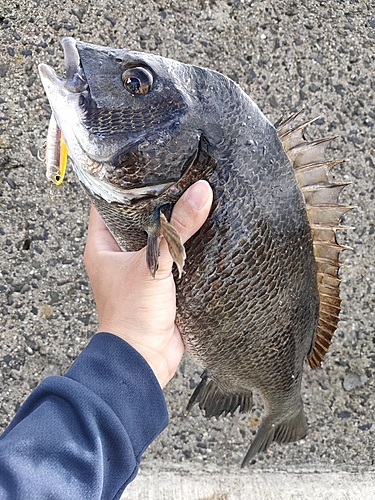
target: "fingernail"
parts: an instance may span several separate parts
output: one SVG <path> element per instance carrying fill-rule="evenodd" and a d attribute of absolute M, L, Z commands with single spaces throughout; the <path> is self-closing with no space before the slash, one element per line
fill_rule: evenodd
<path fill-rule="evenodd" d="M 200 210 L 204 207 L 207 202 L 210 195 L 209 184 L 205 181 L 199 181 L 193 185 L 187 190 L 186 195 L 186 199 L 189 204 L 196 210 Z"/>

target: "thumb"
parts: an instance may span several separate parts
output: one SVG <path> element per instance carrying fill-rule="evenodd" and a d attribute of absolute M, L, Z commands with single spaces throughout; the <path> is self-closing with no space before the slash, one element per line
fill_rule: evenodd
<path fill-rule="evenodd" d="M 170 222 L 180 235 L 183 242 L 186 242 L 204 223 L 209 213 L 211 207 L 213 196 L 212 190 L 208 182 L 201 180 L 190 186 L 187 190 L 176 204 L 173 210 Z"/>
<path fill-rule="evenodd" d="M 199 230 L 207 218 L 212 204 L 213 196 L 212 190 L 207 181 L 200 180 L 188 188 L 176 204 L 173 210 L 170 222 L 172 226 L 176 229 L 184 243 L 194 234 Z M 158 272 L 160 277 L 160 271 L 170 272 L 173 262 L 168 250 L 167 244 L 164 237 L 161 242 L 161 248 L 159 262 L 159 268 Z"/>

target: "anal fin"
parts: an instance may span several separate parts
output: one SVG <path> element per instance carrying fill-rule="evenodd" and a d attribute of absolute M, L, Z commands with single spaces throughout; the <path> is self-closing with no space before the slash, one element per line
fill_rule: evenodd
<path fill-rule="evenodd" d="M 234 414 L 237 408 L 239 408 L 239 412 L 244 413 L 250 411 L 252 407 L 252 393 L 250 392 L 246 394 L 234 393 L 235 394 L 226 393 L 217 385 L 215 381 L 210 378 L 206 371 L 202 375 L 202 379 L 189 400 L 185 413 L 187 414 L 194 405 L 196 403 L 198 403 L 200 408 L 205 411 L 205 417 L 210 418 L 214 416 L 217 417 L 221 415 Z"/>

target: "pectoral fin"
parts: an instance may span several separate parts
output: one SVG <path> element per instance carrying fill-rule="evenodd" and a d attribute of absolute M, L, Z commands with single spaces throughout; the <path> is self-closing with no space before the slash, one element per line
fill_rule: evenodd
<path fill-rule="evenodd" d="M 161 207 L 158 207 L 153 213 L 151 222 L 147 229 L 148 238 L 147 241 L 147 264 L 150 270 L 152 277 L 154 277 L 158 268 L 158 261 L 160 253 L 160 236 L 164 237 L 167 243 L 170 254 L 177 267 L 179 273 L 179 277 L 181 277 L 186 256 L 185 249 L 178 231 L 169 223 L 165 215 L 161 211 Z"/>
<path fill-rule="evenodd" d="M 160 237 L 161 231 L 160 220 L 155 220 L 152 225 L 150 225 L 147 231 L 148 236 L 147 241 L 147 250 L 146 254 L 147 264 L 151 274 L 154 279 L 155 275 L 158 268 L 158 260 L 160 253 Z"/>
<path fill-rule="evenodd" d="M 180 236 L 176 229 L 168 222 L 164 214 L 160 212 L 160 230 L 161 234 L 165 239 L 167 243 L 170 254 L 177 267 L 179 274 L 179 279 L 181 277 L 186 256 L 185 249 Z"/>

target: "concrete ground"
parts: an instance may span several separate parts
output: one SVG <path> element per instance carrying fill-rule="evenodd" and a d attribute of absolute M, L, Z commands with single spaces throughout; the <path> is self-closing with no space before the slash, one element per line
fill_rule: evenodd
<path fill-rule="evenodd" d="M 342 287 L 343 309 L 338 330 L 322 368 L 316 371 L 305 368 L 302 394 L 310 431 L 304 440 L 285 446 L 273 445 L 246 470 L 238 469 L 263 412 L 259 399 L 250 415 L 206 420 L 197 408 L 184 418 L 184 407 L 199 378 L 200 370 L 186 358 L 165 392 L 170 414 L 170 425 L 145 453 L 140 474 L 124 494 L 124 499 L 154 499 L 223 500 L 246 498 L 337 499 L 374 498 L 375 370 L 374 325 L 375 117 L 375 5 L 373 1 L 339 0 L 318 1 L 254 0 L 213 1 L 147 0 L 18 1 L 2 0 L 0 6 L 0 313 L 2 328 L 0 332 L 0 426 L 4 429 L 25 397 L 46 375 L 63 374 L 96 329 L 96 312 L 82 260 L 89 204 L 70 169 L 61 189 L 52 189 L 45 178 L 43 155 L 50 109 L 37 74 L 37 65 L 43 61 L 63 72 L 62 52 L 58 41 L 64 36 L 73 36 L 93 43 L 144 50 L 217 70 L 234 79 L 248 92 L 271 121 L 303 107 L 305 118 L 323 116 L 308 129 L 310 137 L 338 136 L 329 149 L 328 157 L 347 160 L 332 171 L 332 178 L 353 183 L 341 194 L 341 202 L 359 207 L 345 217 L 344 224 L 356 228 L 340 233 L 340 241 L 354 250 L 343 254 Z"/>
<path fill-rule="evenodd" d="M 161 470 L 155 470 L 158 464 L 152 462 L 152 467 L 142 470 L 135 480 L 126 490 L 121 500 L 264 500 L 303 500 L 308 499 L 331 500 L 369 500 L 375 498 L 375 490 L 374 486 L 375 474 L 369 472 L 358 474 L 339 472 L 325 472 L 317 473 L 299 472 L 262 472 L 258 471 L 253 473 L 234 471 L 230 472 L 220 469 L 203 470 L 198 467 L 183 470 L 179 467 L 172 469 L 167 466 L 161 466 Z"/>

